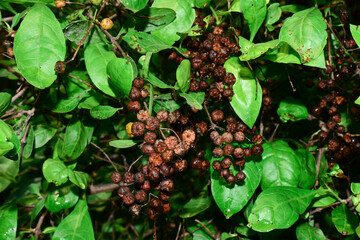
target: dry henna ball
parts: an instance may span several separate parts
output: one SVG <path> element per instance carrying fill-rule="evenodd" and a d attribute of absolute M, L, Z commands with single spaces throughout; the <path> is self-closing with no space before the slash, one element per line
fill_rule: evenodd
<path fill-rule="evenodd" d="M 141 122 L 134 122 L 131 127 L 131 133 L 136 137 L 138 137 L 144 135 L 145 131 L 145 125 Z"/>
<path fill-rule="evenodd" d="M 144 203 L 146 201 L 147 197 L 146 191 L 142 189 L 138 191 L 135 194 L 135 198 L 138 203 Z"/>
<path fill-rule="evenodd" d="M 211 113 L 211 117 L 213 121 L 218 122 L 223 120 L 224 118 L 224 112 L 220 110 L 215 110 Z"/>
<path fill-rule="evenodd" d="M 196 135 L 194 131 L 190 129 L 186 130 L 182 133 L 182 140 L 186 142 L 186 144 L 190 145 L 192 143 L 195 141 Z"/>
<path fill-rule="evenodd" d="M 221 165 L 220 161 L 217 161 L 217 160 L 213 162 L 212 165 L 213 169 L 216 171 L 220 171 L 221 169 Z"/>
<path fill-rule="evenodd" d="M 127 106 L 128 110 L 131 112 L 137 112 L 141 110 L 141 106 L 140 102 L 136 101 L 130 101 Z"/>
<path fill-rule="evenodd" d="M 155 132 L 149 131 L 147 133 L 146 131 L 144 138 L 145 142 L 147 142 L 149 144 L 154 144 L 156 140 L 157 136 Z"/>
<path fill-rule="evenodd" d="M 126 193 L 123 197 L 123 201 L 126 205 L 130 205 L 134 203 L 135 201 L 135 197 L 132 193 L 128 192 L 130 193 Z"/>
<path fill-rule="evenodd" d="M 146 110 L 140 110 L 137 114 L 137 118 L 139 121 L 144 122 L 149 118 L 149 112 Z"/>
<path fill-rule="evenodd" d="M 161 122 L 166 122 L 168 119 L 169 113 L 166 111 L 162 110 L 158 112 L 157 115 L 157 119 Z"/>
<path fill-rule="evenodd" d="M 136 216 L 140 216 L 139 215 L 141 211 L 141 206 L 137 204 L 134 204 L 129 207 L 129 211 L 132 215 Z"/>
<path fill-rule="evenodd" d="M 134 181 L 134 174 L 129 172 L 125 172 L 123 176 L 124 182 L 127 183 L 133 183 Z"/>
<path fill-rule="evenodd" d="M 110 177 L 113 183 L 118 183 L 120 182 L 122 178 L 121 179 L 121 174 L 118 172 L 113 172 Z"/>
<path fill-rule="evenodd" d="M 160 182 L 160 190 L 162 191 L 169 192 L 173 189 L 174 185 L 173 181 L 171 179 L 167 179 Z"/>
<path fill-rule="evenodd" d="M 165 143 L 168 149 L 172 150 L 175 149 L 178 143 L 178 139 L 174 136 L 170 136 L 165 139 Z"/>
<path fill-rule="evenodd" d="M 130 188 L 126 186 L 123 186 L 119 188 L 117 194 L 118 192 L 118 196 L 121 198 L 123 198 L 126 194 L 130 193 Z"/>
<path fill-rule="evenodd" d="M 141 89 L 139 88 L 142 88 L 144 85 L 144 79 L 140 78 L 141 77 L 137 77 L 133 80 L 132 85 L 133 87 Z"/>
<path fill-rule="evenodd" d="M 163 160 L 160 154 L 156 153 L 152 153 L 149 157 L 149 163 L 154 165 L 155 166 L 160 166 L 163 162 Z"/>
<path fill-rule="evenodd" d="M 158 129 L 159 129 L 160 123 L 158 119 L 154 117 L 150 116 L 152 117 L 149 117 L 146 121 L 146 129 L 150 131 L 154 131 Z"/>

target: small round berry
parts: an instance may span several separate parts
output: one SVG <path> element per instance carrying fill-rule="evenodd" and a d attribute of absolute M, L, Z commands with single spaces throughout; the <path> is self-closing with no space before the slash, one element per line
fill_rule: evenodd
<path fill-rule="evenodd" d="M 147 197 L 146 191 L 142 189 L 138 191 L 135 194 L 135 198 L 138 203 L 144 203 L 146 201 Z"/>
<path fill-rule="evenodd" d="M 204 170 L 208 170 L 210 167 L 210 162 L 207 160 L 203 160 L 201 164 L 201 169 Z"/>
<path fill-rule="evenodd" d="M 334 139 L 330 139 L 328 143 L 328 146 L 329 150 L 334 151 L 336 151 L 340 146 L 339 142 L 338 141 Z"/>
<path fill-rule="evenodd" d="M 133 80 L 132 85 L 133 87 L 141 89 L 142 87 L 143 89 L 144 83 L 144 79 L 139 77 L 137 77 Z"/>
<path fill-rule="evenodd" d="M 167 192 L 159 191 L 159 195 L 158 193 L 159 198 L 163 201 L 165 201 L 169 200 L 171 196 L 169 192 Z"/>
<path fill-rule="evenodd" d="M 140 216 L 139 215 L 141 211 L 141 206 L 137 204 L 134 204 L 129 207 L 129 211 L 132 215 L 136 216 Z"/>
<path fill-rule="evenodd" d="M 127 205 L 132 205 L 135 201 L 135 196 L 131 193 L 130 192 L 126 194 L 123 196 L 123 202 Z"/>
<path fill-rule="evenodd" d="M 229 174 L 229 175 L 226 179 L 226 180 L 228 183 L 232 183 L 235 182 L 236 179 L 235 178 L 233 174 Z"/>
<path fill-rule="evenodd" d="M 149 144 L 144 144 L 142 147 L 142 151 L 145 155 L 149 156 L 155 152 L 155 150 L 153 146 Z"/>
<path fill-rule="evenodd" d="M 243 132 L 239 131 L 235 133 L 234 136 L 235 140 L 240 143 L 241 141 L 242 143 L 245 139 L 245 134 Z"/>
<path fill-rule="evenodd" d="M 121 179 L 121 174 L 118 172 L 113 172 L 110 177 L 113 183 L 118 183 L 120 182 L 122 178 Z"/>
<path fill-rule="evenodd" d="M 141 97 L 143 98 L 147 98 L 149 95 L 149 93 L 147 89 L 143 88 L 141 90 Z"/>
<path fill-rule="evenodd" d="M 213 143 L 217 146 L 219 146 L 223 144 L 223 138 L 220 136 L 216 138 L 213 140 Z"/>
<path fill-rule="evenodd" d="M 244 148 L 243 151 L 244 149 L 244 153 L 245 157 L 250 157 L 252 153 L 250 148 Z"/>
<path fill-rule="evenodd" d="M 235 148 L 234 151 L 234 157 L 239 159 L 244 157 L 244 150 L 243 149 L 238 147 L 239 148 Z"/>
<path fill-rule="evenodd" d="M 64 73 L 66 69 L 66 66 L 64 62 L 62 61 L 57 61 L 55 65 L 55 69 L 54 70 L 58 73 Z"/>
<path fill-rule="evenodd" d="M 257 155 L 261 155 L 263 152 L 263 147 L 260 145 L 253 145 L 251 149 L 252 154 Z"/>
<path fill-rule="evenodd" d="M 218 147 L 216 147 L 212 152 L 212 153 L 215 158 L 219 158 L 223 156 L 224 154 L 224 153 L 223 149 L 222 149 Z"/>
<path fill-rule="evenodd" d="M 149 131 L 145 133 L 144 140 L 149 144 L 154 144 L 156 140 L 157 137 L 155 132 Z"/>
<path fill-rule="evenodd" d="M 238 167 L 243 167 L 245 165 L 246 161 L 245 159 L 240 159 L 242 160 L 238 160 L 234 161 L 234 165 Z"/>
<path fill-rule="evenodd" d="M 170 167 L 164 164 L 160 166 L 160 173 L 161 173 L 163 177 L 167 177 L 171 174 L 170 171 Z"/>
<path fill-rule="evenodd" d="M 254 136 L 253 134 L 252 141 L 254 144 L 262 144 L 263 143 L 263 139 L 261 135 L 259 134 L 255 134 Z"/>
<path fill-rule="evenodd" d="M 135 183 L 143 183 L 145 181 L 145 177 L 143 173 L 139 172 L 137 172 L 136 174 L 135 172 L 134 179 Z"/>
<path fill-rule="evenodd" d="M 202 163 L 201 159 L 197 158 L 193 158 L 191 161 L 191 167 L 197 169 L 201 169 Z"/>
<path fill-rule="evenodd" d="M 212 167 L 215 171 L 220 171 L 221 169 L 221 165 L 220 161 L 217 161 L 217 160 L 213 162 Z"/>
<path fill-rule="evenodd" d="M 160 178 L 160 174 L 158 170 L 154 168 L 155 169 L 151 169 L 149 172 L 149 179 L 153 182 L 157 182 Z"/>
<path fill-rule="evenodd" d="M 183 172 L 187 167 L 187 161 L 185 160 L 179 160 L 177 161 L 176 161 L 174 165 L 175 169 L 179 172 Z"/>
<path fill-rule="evenodd" d="M 238 172 L 235 176 L 236 179 L 240 181 L 244 180 L 246 177 L 246 176 L 243 171 L 239 171 L 241 172 Z"/>
<path fill-rule="evenodd" d="M 230 172 L 229 169 L 221 169 L 220 174 L 220 176 L 226 179 L 230 176 Z"/>
<path fill-rule="evenodd" d="M 228 132 L 224 132 L 226 133 L 223 133 L 222 137 L 224 142 L 229 144 L 232 143 L 233 139 L 234 139 L 232 134 Z"/>
<path fill-rule="evenodd" d="M 160 182 L 160 190 L 162 191 L 169 192 L 173 189 L 174 185 L 173 181 L 171 179 L 167 179 Z"/>
<path fill-rule="evenodd" d="M 167 111 L 162 110 L 158 112 L 157 115 L 157 119 L 161 122 L 166 122 L 168 119 L 168 115 L 169 115 Z"/>
<path fill-rule="evenodd" d="M 152 198 L 154 199 L 151 199 L 149 203 L 149 207 L 160 213 L 163 211 L 163 203 L 161 202 L 162 201 L 156 198 Z"/>
<path fill-rule="evenodd" d="M 223 151 L 224 149 L 224 154 L 227 156 L 232 155 L 234 153 L 234 149 L 235 149 L 233 145 L 229 144 L 228 144 L 224 146 Z"/>
<path fill-rule="evenodd" d="M 140 110 L 137 114 L 137 119 L 140 121 L 145 122 L 149 117 L 149 112 L 146 110 Z"/>
<path fill-rule="evenodd" d="M 163 160 L 160 154 L 156 153 L 152 153 L 149 157 L 149 163 L 154 165 L 155 166 L 160 166 L 163 162 Z"/>
<path fill-rule="evenodd" d="M 166 151 L 167 150 L 167 146 L 165 142 L 163 140 L 157 139 L 159 140 L 156 140 L 154 145 L 157 152 L 161 154 L 162 153 Z"/>
<path fill-rule="evenodd" d="M 134 181 L 134 174 L 129 172 L 125 172 L 123 176 L 124 182 L 127 183 L 133 183 Z"/>
<path fill-rule="evenodd" d="M 172 206 L 171 203 L 172 202 L 167 202 L 165 203 L 164 203 L 163 207 L 163 211 L 164 213 L 170 211 Z"/>
<path fill-rule="evenodd" d="M 132 101 L 135 101 L 141 99 L 142 95 L 141 97 L 141 93 L 140 89 L 134 87 L 132 88 L 131 89 L 129 96 Z"/>
<path fill-rule="evenodd" d="M 144 135 L 145 131 L 145 125 L 141 122 L 134 122 L 131 127 L 131 131 L 132 135 L 135 135 L 133 136 L 138 137 Z"/>
<path fill-rule="evenodd" d="M 131 112 L 137 112 L 141 110 L 141 106 L 140 102 L 136 101 L 130 101 L 127 106 L 128 110 Z"/>
<path fill-rule="evenodd" d="M 160 123 L 158 119 L 152 116 L 150 117 L 146 120 L 146 129 L 150 131 L 154 131 L 158 129 L 159 129 Z"/>
<path fill-rule="evenodd" d="M 185 142 L 181 142 L 177 144 L 174 150 L 175 155 L 179 156 L 183 156 L 184 155 L 188 152 L 189 148 L 189 144 L 188 146 Z"/>
<path fill-rule="evenodd" d="M 175 148 L 178 143 L 178 139 L 174 136 L 170 136 L 165 139 L 165 143 L 168 149 L 172 150 L 175 149 Z"/>
<path fill-rule="evenodd" d="M 145 181 L 141 187 L 144 191 L 149 191 L 151 189 L 151 185 L 149 180 L 145 180 Z"/>
<path fill-rule="evenodd" d="M 216 131 L 212 131 L 210 134 L 210 138 L 213 142 L 216 138 L 220 137 L 220 134 Z"/>
<path fill-rule="evenodd" d="M 66 1 L 64 0 L 55 0 L 55 6 L 58 8 L 64 8 L 66 5 Z"/>
<path fill-rule="evenodd" d="M 117 192 L 119 197 L 123 198 L 126 194 L 130 193 L 130 188 L 126 186 L 122 186 L 124 187 L 120 187 L 118 190 L 118 192 Z"/>
<path fill-rule="evenodd" d="M 105 18 L 101 21 L 100 25 L 103 29 L 107 30 L 111 29 L 114 25 L 113 21 L 109 18 Z"/>
<path fill-rule="evenodd" d="M 212 120 L 216 122 L 222 121 L 224 118 L 224 112 L 220 110 L 214 110 L 211 114 Z"/>
<path fill-rule="evenodd" d="M 182 133 L 182 137 L 183 141 L 185 141 L 188 145 L 194 142 L 196 137 L 196 135 L 194 131 L 190 129 L 187 130 L 186 130 Z"/>
<path fill-rule="evenodd" d="M 229 169 L 232 164 L 232 161 L 228 158 L 227 157 L 225 158 L 221 161 L 221 167 L 224 169 Z"/>

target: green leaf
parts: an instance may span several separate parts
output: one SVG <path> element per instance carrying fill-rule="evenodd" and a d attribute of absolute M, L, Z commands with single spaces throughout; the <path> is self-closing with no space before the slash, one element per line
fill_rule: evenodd
<path fill-rule="evenodd" d="M 6 10 L 12 12 L 10 13 L 16 14 L 16 12 L 10 4 L 10 3 L 5 2 L 1 2 L 0 5 L 0 9 Z M 1 12 L 0 15 L 0 21 L 2 20 L 1 17 Z"/>
<path fill-rule="evenodd" d="M 51 10 L 43 4 L 35 4 L 22 22 L 15 36 L 14 43 L 14 52 L 18 68 L 20 72 L 30 84 L 38 88 L 43 89 L 50 86 L 57 78 L 54 68 L 57 61 L 64 61 L 66 52 L 65 38 L 59 23 Z"/>
<path fill-rule="evenodd" d="M 354 194 L 360 194 L 360 183 L 356 183 L 352 182 L 351 185 L 351 192 Z"/>
<path fill-rule="evenodd" d="M 301 165 L 301 176 L 299 179 L 299 187 L 307 189 L 311 189 L 314 185 L 316 178 L 316 161 L 314 157 L 311 153 L 311 152 L 305 149 L 297 149 L 295 152 L 297 155 L 300 161 L 299 161 Z"/>
<path fill-rule="evenodd" d="M 12 96 L 8 93 L 4 92 L 0 92 L 0 116 L 4 114 L 8 106 L 10 105 Z"/>
<path fill-rule="evenodd" d="M 51 0 L 2 0 L 3 2 L 7 2 L 20 4 L 31 3 L 40 3 L 53 4 L 53 1 Z"/>
<path fill-rule="evenodd" d="M 147 5 L 148 1 L 149 0 L 121 0 L 121 1 L 125 7 L 133 11 L 137 11 L 142 9 Z"/>
<path fill-rule="evenodd" d="M 95 107 L 90 110 L 90 114 L 93 118 L 101 120 L 110 118 L 112 116 L 121 108 L 116 108 L 109 106 L 106 105 L 102 106 L 100 105 Z"/>
<path fill-rule="evenodd" d="M 80 102 L 86 95 L 91 89 L 88 89 L 81 92 L 70 96 L 69 98 L 63 99 L 58 100 L 54 106 L 55 107 L 51 110 L 54 112 L 59 113 L 65 113 L 69 112 L 73 110 L 77 107 Z"/>
<path fill-rule="evenodd" d="M 278 186 L 288 186 L 297 187 L 299 183 L 299 180 L 301 172 L 301 165 L 295 151 L 291 149 L 287 143 L 281 140 L 277 140 L 277 141 L 265 143 L 263 146 L 264 151 L 262 155 L 263 172 L 263 176 L 261 180 L 261 188 L 265 190 L 271 187 Z"/>
<path fill-rule="evenodd" d="M 26 143 L 23 149 L 22 157 L 23 156 L 25 158 L 29 158 L 31 155 L 34 148 L 35 138 L 34 130 L 32 126 L 31 125 L 29 129 L 28 136 L 26 138 Z"/>
<path fill-rule="evenodd" d="M 94 129 L 93 127 L 84 125 L 80 120 L 74 117 L 70 122 L 66 129 L 65 135 L 64 137 L 64 141 L 61 141 L 60 148 L 59 156 L 66 161 L 70 161 L 75 159 L 79 157 L 83 152 L 85 148 L 90 142 L 91 137 Z"/>
<path fill-rule="evenodd" d="M 132 83 L 133 79 L 137 76 L 138 73 L 136 65 L 134 61 L 129 57 L 125 58 L 115 58 L 110 61 L 107 66 L 107 72 L 110 76 L 110 78 L 109 82 L 111 87 L 117 91 L 121 93 L 120 94 L 125 96 L 129 96 L 131 88 L 132 88 Z"/>
<path fill-rule="evenodd" d="M 78 187 L 66 185 L 68 186 L 51 187 L 45 201 L 45 206 L 49 211 L 54 212 L 58 212 L 64 209 L 67 209 L 72 207 L 78 202 L 79 196 L 79 192 Z"/>
<path fill-rule="evenodd" d="M 180 96 L 185 98 L 188 105 L 197 109 L 201 110 L 202 108 L 202 104 L 204 101 L 205 97 L 205 93 L 203 92 L 192 92 L 188 93 L 181 93 L 179 94 Z"/>
<path fill-rule="evenodd" d="M 182 218 L 189 218 L 194 216 L 204 211 L 210 207 L 212 199 L 211 198 L 209 195 L 205 194 L 205 196 L 199 196 L 201 197 L 191 199 L 190 201 L 185 204 L 179 216 Z"/>
<path fill-rule="evenodd" d="M 323 52 L 316 58 L 308 62 L 303 63 L 300 58 L 299 54 L 292 48 L 287 44 L 285 43 L 280 43 L 277 48 L 268 51 L 267 53 L 262 59 L 270 60 L 271 61 L 281 63 L 289 63 L 302 64 L 306 66 L 322 68 L 325 68 L 325 56 Z"/>
<path fill-rule="evenodd" d="M 355 100 L 355 104 L 360 105 L 360 96 Z"/>
<path fill-rule="evenodd" d="M 196 8 L 204 8 L 210 4 L 211 0 L 194 0 L 194 4 Z M 236 1 L 238 0 L 234 0 Z"/>
<path fill-rule="evenodd" d="M 292 16 L 286 19 L 280 31 L 279 36 L 279 40 L 288 43 L 292 48 L 298 52 L 301 58 L 301 62 L 305 63 L 315 59 L 322 53 L 324 48 L 326 44 L 327 36 L 326 28 L 327 28 L 326 24 L 323 20 L 322 14 L 317 7 L 313 7 L 296 13 Z"/>
<path fill-rule="evenodd" d="M 277 110 L 277 114 L 278 114 L 282 122 L 293 121 L 293 122 L 305 119 L 307 119 L 308 115 L 307 107 L 298 100 L 294 98 L 288 97 L 287 98 L 280 102 L 279 107 Z"/>
<path fill-rule="evenodd" d="M 331 217 L 334 224 L 339 233 L 343 235 L 352 235 L 355 231 L 356 227 L 360 224 L 358 224 L 358 220 L 355 214 L 347 208 L 347 207 L 343 202 L 342 204 L 331 212 Z"/>
<path fill-rule="evenodd" d="M 54 234 L 52 238 L 54 240 L 65 240 L 69 239 L 86 240 L 95 240 L 91 219 L 88 211 L 87 202 L 84 200 L 79 200 L 73 211 L 66 217 L 61 222 L 56 229 Z"/>
<path fill-rule="evenodd" d="M 2 156 L 6 154 L 11 151 L 14 147 L 14 144 L 10 142 L 0 142 L 0 156 Z"/>
<path fill-rule="evenodd" d="M 0 155 L 5 155 L 5 157 L 10 159 L 13 160 L 17 160 L 18 158 L 18 153 L 20 149 L 20 141 L 18 137 L 10 126 L 2 120 L 0 118 L 0 137 L 1 149 L 0 151 L 2 152 Z"/>
<path fill-rule="evenodd" d="M 136 13 L 135 15 L 128 19 L 124 26 L 128 29 L 133 28 L 138 31 L 141 32 L 151 32 L 162 28 L 166 26 L 175 20 L 176 16 L 176 14 L 172 9 L 166 8 L 158 8 L 152 7 L 150 8 L 146 8 Z"/>
<path fill-rule="evenodd" d="M 279 20 L 281 16 L 282 10 L 281 12 L 280 4 L 278 3 L 274 3 L 270 5 L 267 10 L 268 12 L 267 11 L 266 21 L 265 21 L 268 28 Z"/>
<path fill-rule="evenodd" d="M 91 24 L 89 21 L 83 20 L 78 20 L 80 21 L 75 21 L 66 26 L 63 30 L 64 32 L 64 36 L 70 41 L 75 42 L 78 46 L 85 35 L 89 28 Z M 85 47 L 88 44 L 94 44 L 103 42 L 104 39 L 106 39 L 104 33 L 95 25 L 85 40 L 84 43 Z"/>
<path fill-rule="evenodd" d="M 76 185 L 82 189 L 85 189 L 87 185 L 88 178 L 87 174 L 82 172 L 76 171 L 74 171 L 65 165 L 61 160 L 55 159 L 47 159 L 44 163 L 42 168 L 43 174 L 46 180 L 53 183 L 57 186 L 58 186 L 65 183 L 69 180 Z"/>
<path fill-rule="evenodd" d="M 219 173 L 210 168 L 211 176 L 211 189 L 213 197 L 216 203 L 224 215 L 227 219 L 240 211 L 247 203 L 254 193 L 258 186 L 260 182 L 261 178 L 261 167 L 259 163 L 254 160 L 256 159 L 250 159 L 250 161 L 246 162 L 243 172 L 245 173 L 246 177 L 244 181 L 239 183 L 231 184 L 226 183 L 220 176 Z M 210 164 L 218 159 L 213 158 Z"/>
<path fill-rule="evenodd" d="M 52 127 L 48 125 L 37 125 L 34 131 L 34 135 L 35 139 L 34 144 L 35 149 L 39 148 L 43 146 L 52 139 L 55 135 L 57 131 L 57 129 Z"/>
<path fill-rule="evenodd" d="M 158 78 L 156 76 L 149 72 L 149 77 L 148 79 L 151 84 L 159 88 L 166 89 L 170 89 L 175 88 L 165 83 Z"/>
<path fill-rule="evenodd" d="M 255 44 L 240 36 L 239 37 L 239 44 L 241 48 L 242 53 L 240 57 L 239 57 L 241 61 L 246 61 L 258 58 L 259 57 L 265 53 L 270 49 L 274 48 L 278 45 L 279 41 L 280 40 L 274 40 L 267 42 Z"/>
<path fill-rule="evenodd" d="M 308 223 L 304 223 L 296 227 L 296 236 L 298 240 L 326 240 L 326 238 L 324 234 L 321 229 L 314 227 L 310 226 Z"/>
<path fill-rule="evenodd" d="M 177 85 L 182 92 L 185 93 L 189 90 L 190 86 L 190 79 L 191 75 L 190 71 L 191 67 L 190 61 L 186 59 L 181 62 L 176 71 L 176 73 Z"/>
<path fill-rule="evenodd" d="M 155 0 L 152 5 L 152 7 L 161 8 L 168 8 L 174 10 L 176 13 L 176 19 L 168 25 L 161 29 L 153 31 L 151 34 L 159 38 L 160 40 L 169 45 L 173 45 L 176 41 L 180 39 L 180 35 L 178 33 L 186 32 L 191 29 L 194 22 L 196 16 L 195 14 L 195 10 L 193 7 L 193 0 L 175 0 L 177 1 L 169 0 Z"/>
<path fill-rule="evenodd" d="M 156 36 L 143 32 L 138 32 L 134 30 L 130 30 L 123 38 L 124 41 L 128 43 L 131 48 L 136 50 L 140 53 L 145 53 L 150 52 L 154 53 L 158 52 L 162 50 L 171 48 L 171 45 L 169 45 Z"/>
<path fill-rule="evenodd" d="M 191 233 L 192 231 L 192 240 L 210 240 L 214 239 L 205 228 L 204 229 L 200 223 L 196 223 L 192 226 L 188 227 L 188 229 Z M 214 235 L 217 233 L 213 224 L 207 224 L 206 226 L 209 231 Z M 201 221 L 204 223 L 208 222 L 207 221 L 206 219 L 205 221 Z"/>
<path fill-rule="evenodd" d="M 113 147 L 120 148 L 122 149 L 129 148 L 136 145 L 139 142 L 132 140 L 114 140 L 110 142 L 109 141 L 109 145 Z"/>
<path fill-rule="evenodd" d="M 235 112 L 245 124 L 252 128 L 255 123 L 260 111 L 262 100 L 262 90 L 260 85 L 255 79 L 252 73 L 249 68 L 245 67 L 242 62 L 241 63 L 237 57 L 232 57 L 225 62 L 224 66 L 226 71 L 232 73 L 236 78 L 236 82 L 233 87 L 234 94 L 232 99 L 230 103 L 233 108 Z"/>
<path fill-rule="evenodd" d="M 301 5 L 291 4 L 293 5 L 285 5 L 280 7 L 282 11 L 282 12 L 286 12 L 295 13 L 301 11 L 305 9 L 305 7 Z"/>
<path fill-rule="evenodd" d="M 268 232 L 274 229 L 285 229 L 291 227 L 298 219 L 300 214 L 304 213 L 316 193 L 316 191 L 300 189 L 299 188 L 284 186 L 276 186 L 267 189 L 260 193 L 255 202 L 248 220 L 249 222 L 248 227 L 260 232 Z"/>
<path fill-rule="evenodd" d="M 45 205 L 45 199 L 39 199 L 41 200 L 37 201 L 31 213 L 30 225 L 33 222 L 38 215 Z"/>
<path fill-rule="evenodd" d="M 87 71 L 92 81 L 96 87 L 105 93 L 111 96 L 115 96 L 114 90 L 110 87 L 107 74 L 107 65 L 111 60 L 117 58 L 114 52 L 108 49 L 104 43 L 97 43 L 95 44 L 91 44 L 86 47 L 84 53 L 85 63 Z"/>
<path fill-rule="evenodd" d="M 355 26 L 357 25 L 350 24 L 350 30 L 353 38 L 358 46 L 360 46 L 360 30 L 359 26 Z"/>
<path fill-rule="evenodd" d="M 0 235 L 2 239 L 11 240 L 15 240 L 16 236 L 17 227 L 18 211 L 18 210 L 15 204 L 6 204 L 8 205 L 3 205 L 0 209 Z"/>
<path fill-rule="evenodd" d="M 0 157 L 0 192 L 4 191 L 12 182 L 11 178 L 12 179 L 14 179 L 19 171 L 19 161 L 13 161 L 4 157 Z"/>
<path fill-rule="evenodd" d="M 241 0 L 240 2 L 240 6 L 242 11 L 244 15 L 245 20 L 248 22 L 250 30 L 250 41 L 252 42 L 255 36 L 266 17 L 267 10 L 266 7 L 266 1 L 264 0 Z"/>

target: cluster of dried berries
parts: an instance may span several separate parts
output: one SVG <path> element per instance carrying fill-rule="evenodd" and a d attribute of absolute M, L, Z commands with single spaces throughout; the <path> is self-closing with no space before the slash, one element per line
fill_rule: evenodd
<path fill-rule="evenodd" d="M 210 138 L 212 142 L 216 147 L 212 150 L 212 155 L 220 160 L 213 161 L 212 166 L 214 170 L 219 172 L 221 177 L 223 177 L 227 182 L 232 183 L 240 180 L 244 180 L 246 176 L 242 170 L 246 161 L 245 162 L 245 157 L 249 157 L 253 155 L 260 155 L 263 153 L 263 149 L 261 145 L 263 142 L 261 135 L 255 134 L 256 128 L 250 129 L 242 122 L 236 120 L 234 117 L 230 116 L 225 119 L 226 127 L 222 134 L 215 130 L 210 133 Z M 211 112 L 211 116 L 213 121 L 218 123 L 224 121 L 224 112 L 218 109 Z M 233 168 L 232 165 L 236 166 L 240 171 L 234 175 L 230 170 Z"/>
<path fill-rule="evenodd" d="M 341 85 L 344 83 L 343 78 L 350 77 L 355 73 L 357 66 L 350 57 L 344 54 L 344 50 L 341 46 L 337 51 L 337 56 L 334 57 L 334 60 L 337 64 L 333 66 L 327 65 L 324 72 L 327 76 L 327 80 L 322 80 L 318 82 L 317 87 L 325 92 L 326 92 L 317 105 L 313 109 L 312 114 L 327 121 L 322 126 L 322 131 L 318 134 L 319 140 L 326 144 L 329 151 L 326 154 L 329 161 L 330 169 L 336 163 L 344 163 L 349 160 L 360 152 L 360 145 L 357 138 L 349 133 L 344 126 L 340 124 L 342 120 L 340 115 L 341 109 L 349 100 L 345 95 L 346 93 L 342 91 Z M 360 110 L 358 107 L 354 107 L 350 110 L 354 117 L 355 121 L 360 121 Z M 342 43 L 347 48 L 352 48 L 356 46 L 355 42 L 351 39 Z"/>
<path fill-rule="evenodd" d="M 144 88 L 144 81 L 142 78 L 138 77 L 136 77 L 133 81 L 129 96 L 131 100 L 128 104 L 127 107 L 130 112 L 135 112 L 133 113 L 140 111 L 142 107 L 140 102 L 138 101 L 141 99 L 148 97 L 149 95 L 148 91 Z"/>
<path fill-rule="evenodd" d="M 234 42 L 226 34 L 222 27 L 216 26 L 211 33 L 205 33 L 201 38 L 191 39 L 187 39 L 188 54 L 193 57 L 190 59 L 192 69 L 194 70 L 190 84 L 190 91 L 193 92 L 205 91 L 212 101 L 219 102 L 223 97 L 231 100 L 234 93 L 232 89 L 236 79 L 232 73 L 227 73 L 225 68 L 223 66 L 226 60 L 233 54 L 240 54 L 240 47 Z M 183 59 L 183 57 L 177 56 L 176 52 L 172 52 L 169 56 L 169 60 L 176 60 L 179 64 Z"/>

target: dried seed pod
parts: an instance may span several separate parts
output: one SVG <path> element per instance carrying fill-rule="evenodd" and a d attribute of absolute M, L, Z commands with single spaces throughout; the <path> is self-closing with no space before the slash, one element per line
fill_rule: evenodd
<path fill-rule="evenodd" d="M 142 189 L 138 191 L 135 194 L 135 198 L 138 203 L 143 203 L 145 202 L 147 198 L 147 194 L 145 190 Z"/>
<path fill-rule="evenodd" d="M 160 182 L 160 190 L 162 191 L 169 192 L 173 189 L 174 185 L 173 181 L 170 179 L 166 179 Z"/>
<path fill-rule="evenodd" d="M 211 114 L 212 120 L 216 122 L 222 121 L 224 118 L 224 112 L 220 110 L 216 109 L 218 110 L 214 110 Z"/>
<path fill-rule="evenodd" d="M 118 183 L 120 182 L 122 178 L 121 179 L 121 174 L 118 172 L 113 172 L 110 177 L 113 183 Z"/>
<path fill-rule="evenodd" d="M 141 77 L 137 77 L 133 80 L 132 85 L 133 87 L 141 89 L 142 87 L 143 89 L 144 83 L 144 79 L 141 78 Z"/>
<path fill-rule="evenodd" d="M 190 129 L 186 130 L 182 133 L 182 140 L 186 142 L 186 144 L 190 145 L 192 143 L 195 141 L 196 135 L 194 131 Z"/>
<path fill-rule="evenodd" d="M 123 186 L 119 188 L 117 194 L 118 192 L 118 196 L 121 198 L 122 198 L 127 194 L 131 192 L 129 191 L 131 191 L 129 187 L 125 186 Z"/>
<path fill-rule="evenodd" d="M 137 172 L 136 174 L 135 172 L 134 179 L 135 183 L 143 183 L 145 181 L 145 177 L 143 173 L 139 172 Z"/>
<path fill-rule="evenodd" d="M 166 122 L 168 119 L 169 113 L 166 111 L 162 110 L 158 112 L 157 115 L 157 119 L 161 122 Z"/>
<path fill-rule="evenodd" d="M 212 153 L 215 158 L 219 158 L 223 156 L 224 154 L 224 153 L 223 149 L 222 149 L 218 147 L 216 147 L 212 152 Z"/>
<path fill-rule="evenodd" d="M 215 171 L 220 171 L 221 169 L 221 165 L 220 161 L 217 161 L 217 160 L 213 162 L 212 166 Z"/>
<path fill-rule="evenodd" d="M 160 123 L 158 119 L 154 117 L 150 116 L 152 117 L 149 117 L 146 121 L 146 129 L 150 131 L 154 131 L 159 129 Z"/>
<path fill-rule="evenodd" d="M 123 196 L 123 202 L 127 205 L 132 205 L 135 201 L 135 196 L 131 193 L 130 192 L 126 194 Z"/>
<path fill-rule="evenodd" d="M 130 172 L 125 172 L 123 176 L 124 182 L 127 183 L 133 183 L 134 181 L 134 174 Z"/>
<path fill-rule="evenodd" d="M 140 102 L 136 101 L 130 101 L 127 106 L 128 110 L 131 112 L 137 112 L 141 110 L 141 106 Z"/>
<path fill-rule="evenodd" d="M 149 112 L 146 110 L 140 110 L 137 114 L 137 119 L 140 121 L 145 122 L 149 117 Z"/>
<path fill-rule="evenodd" d="M 157 136 L 155 132 L 149 131 L 145 133 L 144 140 L 149 144 L 154 144 L 156 140 Z"/>
<path fill-rule="evenodd" d="M 129 207 L 129 211 L 132 215 L 136 216 L 140 216 L 139 215 L 141 211 L 141 206 L 137 204 L 134 204 Z"/>

